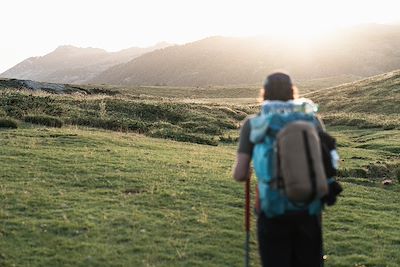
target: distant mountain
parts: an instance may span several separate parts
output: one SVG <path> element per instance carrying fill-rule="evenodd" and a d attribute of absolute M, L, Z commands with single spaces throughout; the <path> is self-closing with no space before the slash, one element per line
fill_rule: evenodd
<path fill-rule="evenodd" d="M 291 73 L 295 79 L 315 79 L 319 78 L 346 75 L 365 77 L 386 72 L 400 68 L 400 26 L 369 24 L 335 32 L 312 41 L 297 40 L 296 37 L 283 39 L 272 36 L 268 37 L 240 38 L 212 37 L 184 45 L 177 45 L 145 54 L 128 62 L 111 67 L 93 78 L 90 82 L 123 85 L 158 85 L 181 86 L 225 85 L 244 84 L 260 84 L 265 75 L 276 69 L 285 69 Z"/>
<path fill-rule="evenodd" d="M 115 65 L 127 62 L 145 53 L 149 52 L 169 46 L 171 44 L 165 43 L 160 43 L 152 47 L 144 48 L 134 47 L 116 52 L 108 52 L 104 50 L 96 48 L 80 48 L 68 45 L 59 47 L 52 52 L 44 56 L 28 58 L 0 75 L 0 77 L 7 78 L 12 78 L 33 80 L 45 82 L 68 83 L 81 84 L 86 83 L 103 71 Z"/>

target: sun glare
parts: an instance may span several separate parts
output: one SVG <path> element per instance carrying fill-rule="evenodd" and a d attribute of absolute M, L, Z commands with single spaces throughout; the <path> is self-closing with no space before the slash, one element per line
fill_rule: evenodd
<path fill-rule="evenodd" d="M 100 0 L 61 0 L 57 1 L 49 0 L 3 0 L 2 8 L 9 11 L 0 16 L 3 36 L 7 36 L 7 42 L 0 43 L 1 51 L 5 51 L 0 62 L 0 72 L 26 57 L 43 55 L 50 52 L 60 45 L 68 44 L 83 47 L 98 47 L 111 51 L 115 51 L 134 46 L 149 46 L 161 41 L 182 44 L 215 35 L 241 37 L 239 36 L 272 35 L 299 40 L 303 42 L 320 38 L 328 32 L 340 28 L 363 23 L 398 22 L 398 0 L 363 1 L 355 0 L 282 0 L 278 1 L 258 0 L 235 1 L 229 0 L 195 0 L 191 1 L 173 0 L 148 0 L 144 1 L 132 0 L 116 0 L 112 1 Z"/>
<path fill-rule="evenodd" d="M 341 0 L 331 1 L 309 0 L 297 1 L 284 0 L 280 1 L 250 1 L 246 6 L 233 6 L 234 14 L 241 13 L 241 20 L 231 26 L 237 31 L 236 35 L 264 34 L 290 38 L 293 37 L 303 41 L 320 38 L 329 33 L 338 29 L 365 23 L 389 23 L 398 20 L 396 1 L 390 0 L 375 1 Z"/>

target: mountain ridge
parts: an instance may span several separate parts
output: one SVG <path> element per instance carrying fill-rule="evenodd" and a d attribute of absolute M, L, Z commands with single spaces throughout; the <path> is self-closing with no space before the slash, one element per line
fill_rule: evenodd
<path fill-rule="evenodd" d="M 43 56 L 33 57 L 28 58 L 1 74 L 0 77 L 7 78 L 34 80 L 42 82 L 65 83 L 84 84 L 101 72 L 112 66 L 128 61 L 142 54 L 171 45 L 165 42 L 161 42 L 153 46 L 144 48 L 138 47 L 133 47 L 114 52 L 108 52 L 104 49 L 89 47 L 82 48 L 70 45 L 61 45 L 51 52 Z"/>
<path fill-rule="evenodd" d="M 99 48 L 79 48 L 68 45 L 60 46 L 52 52 L 42 57 L 31 57 L 22 62 L 0 75 L 0 77 L 33 80 L 44 82 L 79 84 L 107 84 L 127 86 L 191 86 L 196 87 L 260 84 L 267 74 L 277 69 L 286 69 L 295 80 L 305 80 L 344 76 L 367 77 L 391 71 L 400 68 L 400 30 L 400 25 L 367 24 L 326 34 L 318 40 L 302 40 L 295 37 L 276 38 L 272 36 L 240 37 L 232 37 L 214 36 L 181 45 L 171 45 L 162 43 L 150 48 L 140 48 L 134 47 L 111 53 Z"/>
<path fill-rule="evenodd" d="M 251 37 L 247 38 L 214 36 L 182 45 L 178 45 L 142 55 L 126 63 L 116 65 L 106 70 L 90 81 L 92 83 L 100 83 L 122 85 L 148 85 L 191 86 L 249 84 L 260 83 L 266 74 L 276 69 L 285 69 L 297 79 L 312 79 L 332 76 L 349 75 L 366 77 L 394 70 L 400 68 L 400 53 L 397 49 L 400 45 L 400 25 L 380 25 L 370 24 L 336 32 L 313 42 L 291 38 Z"/>

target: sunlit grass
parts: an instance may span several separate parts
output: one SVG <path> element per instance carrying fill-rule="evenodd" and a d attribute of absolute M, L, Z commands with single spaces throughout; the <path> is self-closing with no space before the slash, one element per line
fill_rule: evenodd
<path fill-rule="evenodd" d="M 235 155 L 236 145 L 224 145 L 217 147 L 183 143 L 144 137 L 140 135 L 90 129 L 70 128 L 55 129 L 23 125 L 19 130 L 0 130 L 0 164 L 1 174 L 0 197 L 2 204 L 0 208 L 0 266 L 242 266 L 244 233 L 243 224 L 243 186 L 232 180 L 230 173 Z M 362 178 L 341 178 L 345 189 L 343 196 L 335 207 L 327 209 L 324 219 L 325 246 L 328 257 L 326 266 L 395 266 L 400 260 L 398 252 L 400 248 L 398 215 L 400 211 L 398 206 L 400 189 L 398 185 L 383 187 L 378 181 Z M 348 148 L 339 147 L 345 168 L 358 167 L 357 160 L 349 161 L 353 155 L 366 155 L 362 164 L 385 160 L 397 160 L 396 155 L 382 147 L 378 148 L 373 146 L 385 143 L 386 136 L 375 130 L 364 131 L 339 128 L 329 129 L 339 140 L 340 144 L 348 143 Z M 253 221 L 252 230 L 252 266 L 258 266 L 257 246 Z M 367 139 L 372 148 L 355 148 L 358 139 Z M 392 139 L 387 142 L 399 142 Z"/>

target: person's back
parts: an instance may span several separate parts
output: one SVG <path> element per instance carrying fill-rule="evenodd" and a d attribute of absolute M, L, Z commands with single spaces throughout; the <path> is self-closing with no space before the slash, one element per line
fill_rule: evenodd
<path fill-rule="evenodd" d="M 291 179 L 299 178 L 301 172 L 311 174 L 309 177 L 314 176 L 314 180 L 310 182 L 313 190 L 309 200 L 298 203 L 288 199 L 288 194 L 281 193 L 285 191 L 284 184 L 289 187 L 288 173 L 289 165 L 285 165 L 285 160 L 280 158 L 278 150 L 282 151 L 285 143 L 278 149 L 277 142 L 277 137 L 282 129 L 296 121 L 304 121 L 303 126 L 307 128 L 309 124 L 318 131 L 323 132 L 324 128 L 321 122 L 315 115 L 316 107 L 312 102 L 305 99 L 301 100 L 297 99 L 297 89 L 293 86 L 289 76 L 280 72 L 269 75 L 264 85 L 264 100 L 259 114 L 247 119 L 242 126 L 239 143 L 236 166 L 234 173 L 234 178 L 239 181 L 249 179 L 250 173 L 250 161 L 253 160 L 258 182 L 258 195 L 256 207 L 258 215 L 258 235 L 260 255 L 263 265 L 269 267 L 278 266 L 282 267 L 289 266 L 305 266 L 310 267 L 323 265 L 321 214 L 322 206 L 321 197 L 327 193 L 327 181 L 325 175 L 319 170 L 315 171 L 315 166 L 322 165 L 315 162 L 316 156 L 322 152 L 316 151 L 313 155 L 310 151 L 316 146 L 309 146 L 307 137 L 305 141 L 307 145 L 304 162 L 310 163 L 310 158 L 315 160 L 311 163 L 312 169 L 305 166 L 296 175 L 296 170 L 292 171 Z M 297 141 L 287 146 L 289 149 L 287 154 L 291 155 L 294 161 L 302 161 L 295 157 L 297 151 L 289 150 L 295 146 Z M 293 130 L 289 130 L 288 136 L 293 135 Z M 317 185 L 322 188 L 318 192 Z M 303 148 L 304 144 L 298 147 Z"/>

